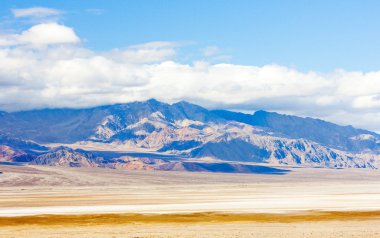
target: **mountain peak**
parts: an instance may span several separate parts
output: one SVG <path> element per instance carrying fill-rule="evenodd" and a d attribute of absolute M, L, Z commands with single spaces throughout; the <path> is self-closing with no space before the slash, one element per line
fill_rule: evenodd
<path fill-rule="evenodd" d="M 200 129 L 209 126 L 222 127 L 227 125 L 226 121 L 234 121 L 257 127 L 266 132 L 277 135 L 282 138 L 305 139 L 336 149 L 354 152 L 371 151 L 380 152 L 380 136 L 373 132 L 358 129 L 348 126 L 341 126 L 321 120 L 281 114 L 259 110 L 252 114 L 241 113 L 224 110 L 216 110 L 210 111 L 198 105 L 183 100 L 172 104 L 164 103 L 152 98 L 145 101 L 141 101 L 82 109 L 37 110 L 7 113 L 0 117 L 0 132 L 39 143 L 74 143 L 78 141 L 97 140 L 108 142 L 115 140 L 129 140 L 142 141 L 154 131 L 159 134 L 163 125 L 172 125 L 171 129 L 186 120 L 199 125 L 190 127 Z M 161 115 L 158 120 L 154 115 Z M 369 138 L 370 134 L 374 139 L 361 139 Z M 247 131 L 241 131 L 242 135 Z M 237 136 L 240 132 L 232 136 Z"/>
<path fill-rule="evenodd" d="M 193 106 L 197 107 L 202 108 L 201 106 L 194 104 L 184 100 L 181 100 L 177 102 L 172 104 L 174 107 L 174 105 L 185 106 L 190 106 L 195 107 Z"/>
<path fill-rule="evenodd" d="M 74 143 L 80 141 L 107 143 L 120 142 L 139 152 L 142 148 L 176 156 L 184 156 L 184 158 L 196 158 L 209 157 L 226 160 L 257 162 L 268 162 L 275 161 L 282 164 L 304 164 L 313 166 L 336 167 L 378 167 L 375 158 L 380 155 L 380 136 L 374 133 L 349 127 L 344 127 L 320 120 L 279 114 L 262 110 L 256 111 L 253 115 L 223 110 L 210 111 L 198 105 L 183 100 L 172 104 L 161 102 L 155 99 L 150 99 L 146 101 L 141 101 L 77 110 L 70 109 L 25 111 L 21 113 L 8 113 L 0 118 L 0 131 L 5 135 L 0 137 L 0 145 L 10 146 L 31 156 L 22 158 L 23 162 L 35 157 L 34 163 L 39 164 L 74 166 L 98 166 L 97 155 L 64 147 L 48 149 L 24 140 L 34 140 L 38 143 Z M 6 134 L 23 140 L 9 139 Z M 367 157 L 361 157 L 363 152 L 370 153 Z"/>
<path fill-rule="evenodd" d="M 271 115 L 276 116 L 274 115 L 283 116 L 289 116 L 287 115 L 283 115 L 275 112 L 271 112 L 263 110 L 258 110 L 254 112 L 253 115 L 253 116 L 258 117 L 263 117 Z"/>
<path fill-rule="evenodd" d="M 151 98 L 145 101 L 145 102 L 149 104 L 163 104 L 163 103 L 153 98 Z"/>

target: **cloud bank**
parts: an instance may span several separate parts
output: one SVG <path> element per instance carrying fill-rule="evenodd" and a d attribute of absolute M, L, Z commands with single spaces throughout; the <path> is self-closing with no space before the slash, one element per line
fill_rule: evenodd
<path fill-rule="evenodd" d="M 0 109 L 10 111 L 49 107 L 86 107 L 154 98 L 167 102 L 186 100 L 211 108 L 223 108 L 244 111 L 251 111 L 262 109 L 282 112 L 305 116 L 317 117 L 343 124 L 351 124 L 359 127 L 380 131 L 380 72 L 349 72 L 340 69 L 330 73 L 308 72 L 300 72 L 295 69 L 277 65 L 253 66 L 222 63 L 211 63 L 204 60 L 186 64 L 174 61 L 180 44 L 173 42 L 153 42 L 128 47 L 124 49 L 115 49 L 105 52 L 94 52 L 83 46 L 74 29 L 58 23 L 39 23 L 20 33 L 0 36 Z M 217 48 L 211 47 L 205 50 L 203 54 L 214 55 Z M 33 13 L 17 12 L 16 17 Z"/>

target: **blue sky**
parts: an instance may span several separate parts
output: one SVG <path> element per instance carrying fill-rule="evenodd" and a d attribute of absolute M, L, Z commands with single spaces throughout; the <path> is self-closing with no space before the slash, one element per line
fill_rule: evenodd
<path fill-rule="evenodd" d="M 0 11 L 0 110 L 12 111 L 52 107 L 87 107 L 155 98 L 168 103 L 185 100 L 210 108 L 228 109 L 237 111 L 252 112 L 259 109 L 303 116 L 315 117 L 345 125 L 351 125 L 380 132 L 380 1 L 358 0 L 271 1 L 181 0 L 129 0 L 57 0 L 53 1 L 23 0 L 1 0 Z"/>
<path fill-rule="evenodd" d="M 179 52 L 177 59 L 184 62 L 193 60 L 201 55 L 199 49 L 210 46 L 218 47 L 225 57 L 223 59 L 231 63 L 262 66 L 268 64 L 277 64 L 295 68 L 302 71 L 312 70 L 326 72 L 339 68 L 352 71 L 371 71 L 380 69 L 380 1 L 371 0 L 344 0 L 320 0 L 316 1 L 298 0 L 287 1 L 219 0 L 196 0 L 190 1 L 150 0 L 128 1 L 102 0 L 80 1 L 76 0 L 48 1 L 2 0 L 0 13 L 3 19 L 11 16 L 10 9 L 40 6 L 62 10 L 64 14 L 59 21 L 75 29 L 88 48 L 101 51 L 154 41 L 163 41 L 186 42 Z M 27 27 L 27 23 L 13 22 L 11 27 Z"/>

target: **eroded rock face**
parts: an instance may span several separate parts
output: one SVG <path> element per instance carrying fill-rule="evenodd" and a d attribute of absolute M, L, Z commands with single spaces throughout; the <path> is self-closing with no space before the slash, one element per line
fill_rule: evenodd
<path fill-rule="evenodd" d="M 19 163 L 30 162 L 34 160 L 35 156 L 36 155 L 30 154 L 22 150 L 13 148 L 9 146 L 4 145 L 0 145 L 0 162 L 12 162 Z"/>
<path fill-rule="evenodd" d="M 96 143 L 94 146 L 115 144 L 131 151 L 147 150 L 166 154 L 177 155 L 183 158 L 208 158 L 229 161 L 297 165 L 337 168 L 378 168 L 380 164 L 380 136 L 373 132 L 342 126 L 311 118 L 303 118 L 259 111 L 252 115 L 226 111 L 210 111 L 199 106 L 182 101 L 174 104 L 161 103 L 155 100 L 149 100 L 145 102 L 138 102 L 85 109 L 49 109 L 10 113 L 1 113 L 0 118 L 0 135 L 8 134 L 0 138 L 0 145 L 7 146 L 1 149 L 2 160 L 15 160 L 15 158 L 37 164 L 64 166 L 73 166 L 104 167 L 134 169 L 157 169 L 156 163 L 174 169 L 184 167 L 182 163 L 170 164 L 158 160 L 151 163 L 130 157 L 103 159 L 91 154 L 64 148 L 50 150 L 29 140 L 47 143 L 82 143 L 87 144 Z"/>
<path fill-rule="evenodd" d="M 79 152 L 67 147 L 57 147 L 47 152 L 37 156 L 31 162 L 31 164 L 42 165 L 56 166 L 77 167 L 99 167 L 102 161 L 94 157 L 91 153 Z"/>
<path fill-rule="evenodd" d="M 154 115 L 150 118 L 144 118 L 139 122 L 128 127 L 129 132 L 132 136 L 118 140 L 131 149 L 145 148 L 156 151 L 181 155 L 191 158 L 196 158 L 211 157 L 221 160 L 251 162 L 261 162 L 275 164 L 301 165 L 337 168 L 378 168 L 378 155 L 374 152 L 369 153 L 365 151 L 360 153 L 345 151 L 322 145 L 311 140 L 300 138 L 289 138 L 266 129 L 234 121 L 226 121 L 222 123 L 206 123 L 198 121 L 182 121 L 168 122 L 161 119 L 154 120 Z M 146 129 L 140 127 L 140 125 L 146 125 L 148 122 L 150 126 Z M 140 128 L 134 132 L 133 128 Z"/>
<path fill-rule="evenodd" d="M 22 151 L 18 151 L 8 146 L 2 145 L 0 145 L 0 161 L 3 162 L 12 162 L 14 157 L 20 155 L 24 153 Z"/>

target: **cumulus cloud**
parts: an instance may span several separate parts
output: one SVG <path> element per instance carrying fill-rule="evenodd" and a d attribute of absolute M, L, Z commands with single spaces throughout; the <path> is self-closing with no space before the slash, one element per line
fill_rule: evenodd
<path fill-rule="evenodd" d="M 343 124 L 352 124 L 359 127 L 380 131 L 380 72 L 348 72 L 340 69 L 330 73 L 308 72 L 301 72 L 295 69 L 278 65 L 250 66 L 202 61 L 187 64 L 176 62 L 175 57 L 180 44 L 171 42 L 154 42 L 132 46 L 122 49 L 114 49 L 107 52 L 94 52 L 77 43 L 81 41 L 72 28 L 55 23 L 37 25 L 19 34 L 1 36 L 0 59 L 0 109 L 9 111 L 47 107 L 86 107 L 154 98 L 167 102 L 186 100 L 211 108 L 223 108 L 244 111 L 251 111 L 262 109 L 289 113 L 298 115 L 317 117 Z M 36 45 L 43 45 L 46 47 L 32 47 Z"/>
<path fill-rule="evenodd" d="M 51 23 L 44 23 L 38 24 L 33 26 L 27 30 L 20 33 L 21 34 L 5 35 L 0 35 L 0 46 L 28 45 L 38 47 L 46 45 L 57 44 L 73 44 L 78 43 L 81 41 L 72 28 L 53 22 Z"/>
<path fill-rule="evenodd" d="M 32 8 L 12 9 L 12 14 L 13 12 L 14 17 L 18 18 L 23 17 L 37 17 L 41 18 L 44 17 L 61 15 L 63 13 L 60 11 L 55 9 L 43 7 L 32 7 Z"/>

